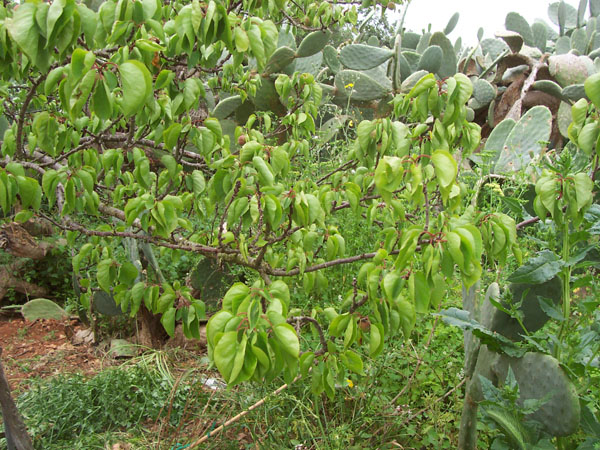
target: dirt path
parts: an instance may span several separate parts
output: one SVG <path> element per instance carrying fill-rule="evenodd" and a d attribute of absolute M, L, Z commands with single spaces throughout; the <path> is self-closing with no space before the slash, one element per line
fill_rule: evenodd
<path fill-rule="evenodd" d="M 96 373 L 104 367 L 112 364 L 112 359 L 104 357 L 99 350 L 87 344 L 77 345 L 72 345 L 71 336 L 82 328 L 76 321 L 62 322 L 51 320 L 40 320 L 33 322 L 28 322 L 20 318 L 8 318 L 0 316 L 0 345 L 3 349 L 2 356 L 8 380 L 12 389 L 19 391 L 27 388 L 29 379 L 37 377 L 46 377 L 56 375 L 60 373 L 82 373 L 88 375 Z"/>

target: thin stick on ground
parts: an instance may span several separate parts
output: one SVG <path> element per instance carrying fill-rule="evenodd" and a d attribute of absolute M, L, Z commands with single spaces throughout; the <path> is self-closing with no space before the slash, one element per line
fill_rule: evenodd
<path fill-rule="evenodd" d="M 299 379 L 302 375 L 298 375 L 290 384 L 285 384 L 280 387 L 272 393 L 263 398 L 242 412 L 238 414 L 221 425 L 189 445 L 190 450 L 191 449 L 196 447 L 200 444 L 206 442 L 210 438 L 222 431 L 226 427 L 236 422 L 240 419 L 248 414 L 255 409 L 263 405 L 270 396 L 277 395 L 287 388 L 290 385 Z"/>

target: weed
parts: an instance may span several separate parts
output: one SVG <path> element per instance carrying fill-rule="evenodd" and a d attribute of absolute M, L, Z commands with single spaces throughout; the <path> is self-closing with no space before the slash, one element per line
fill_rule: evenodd
<path fill-rule="evenodd" d="M 48 341 L 55 340 L 56 338 L 56 331 L 54 330 L 52 330 L 46 334 L 43 338 L 43 340 L 47 342 Z"/>
<path fill-rule="evenodd" d="M 29 331 L 27 327 L 22 327 L 17 330 L 17 335 L 19 339 L 23 339 L 28 335 L 28 331 Z"/>

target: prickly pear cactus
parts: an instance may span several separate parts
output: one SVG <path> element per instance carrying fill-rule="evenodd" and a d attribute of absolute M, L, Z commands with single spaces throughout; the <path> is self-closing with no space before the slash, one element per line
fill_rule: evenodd
<path fill-rule="evenodd" d="M 502 173 L 518 171 L 528 165 L 531 160 L 539 156 L 544 147 L 544 143 L 549 141 L 552 128 L 552 114 L 548 108 L 544 106 L 535 106 L 526 113 L 516 124 L 512 129 L 506 139 L 502 148 L 494 150 L 500 150 L 498 160 L 495 166 L 495 173 Z"/>
<path fill-rule="evenodd" d="M 470 394 L 475 401 L 481 401 L 483 397 L 481 390 L 479 375 L 484 376 L 489 379 L 497 385 L 501 385 L 506 378 L 510 366 L 519 385 L 521 403 L 529 399 L 540 399 L 549 394 L 553 396 L 529 417 L 533 420 L 539 422 L 547 433 L 554 436 L 565 436 L 576 432 L 580 421 L 580 410 L 579 399 L 575 387 L 554 357 L 536 352 L 529 352 L 519 358 L 510 357 L 492 352 L 483 345 L 480 350 L 473 380 L 469 388 Z"/>
<path fill-rule="evenodd" d="M 27 302 L 21 308 L 21 312 L 24 318 L 29 321 L 34 321 L 40 319 L 46 319 L 63 320 L 69 316 L 64 309 L 63 309 L 54 302 L 50 300 L 42 298 L 38 298 Z"/>
<path fill-rule="evenodd" d="M 529 351 L 519 358 L 493 352 L 486 345 L 476 346 L 477 339 L 471 337 L 470 341 L 465 343 L 465 348 L 476 348 L 474 369 L 467 372 L 471 376 L 466 392 L 459 439 L 459 449 L 476 449 L 476 421 L 478 404 L 483 398 L 481 383 L 481 377 L 485 377 L 498 387 L 504 383 L 510 366 L 518 383 L 521 403 L 531 399 L 541 399 L 551 393 L 551 398 L 529 417 L 540 423 L 546 432 L 554 436 L 564 436 L 574 433 L 579 426 L 580 416 L 579 398 L 573 384 L 560 366 L 558 361 L 552 356 Z M 561 283 L 556 278 L 538 286 L 517 284 L 513 284 L 510 289 L 514 301 L 522 300 L 521 311 L 523 315 L 522 322 L 529 331 L 534 331 L 542 327 L 549 319 L 539 306 L 538 297 L 549 298 L 555 302 L 561 301 Z M 500 291 L 497 283 L 492 283 L 487 290 L 486 297 L 480 311 L 473 307 L 474 303 L 463 290 L 464 302 L 486 328 L 514 340 L 521 340 L 523 331 L 517 321 L 495 307 L 491 300 L 500 301 Z"/>
<path fill-rule="evenodd" d="M 522 301 L 519 309 L 522 314 L 521 322 L 528 332 L 532 333 L 540 329 L 549 319 L 540 305 L 539 298 L 550 300 L 555 305 L 561 301 L 562 295 L 562 286 L 560 278 L 556 277 L 542 284 L 520 284 L 514 283 L 509 286 L 511 296 L 514 302 Z M 513 341 L 522 341 L 524 331 L 517 320 L 494 306 L 489 300 L 484 302 L 481 313 L 481 321 L 492 331 L 496 332 Z M 498 294 L 490 294 L 493 299 L 502 303 L 499 294 L 497 283 L 492 283 L 488 289 L 489 294 L 494 288 Z"/>

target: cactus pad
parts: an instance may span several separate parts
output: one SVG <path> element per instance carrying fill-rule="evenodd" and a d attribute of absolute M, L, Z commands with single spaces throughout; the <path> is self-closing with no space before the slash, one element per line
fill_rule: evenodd
<path fill-rule="evenodd" d="M 575 102 L 582 98 L 587 98 L 584 87 L 584 84 L 575 84 L 573 85 L 567 86 L 563 89 L 562 94 L 563 97 L 574 102 Z"/>
<path fill-rule="evenodd" d="M 345 96 L 357 101 L 369 101 L 378 99 L 383 97 L 390 91 L 387 89 L 368 75 L 361 72 L 350 70 L 343 70 L 338 73 L 335 78 L 335 83 L 338 93 L 343 93 Z"/>
<path fill-rule="evenodd" d="M 556 305 L 561 301 L 562 285 L 559 278 L 554 278 L 542 284 L 511 284 L 509 288 L 512 294 L 513 302 L 523 301 L 519 309 L 523 315 L 522 322 L 528 332 L 532 333 L 542 328 L 549 318 L 539 305 L 538 297 L 549 299 Z M 487 296 L 482 308 L 482 323 L 492 331 L 496 332 L 514 341 L 522 341 L 522 336 L 525 332 L 521 327 L 517 320 L 497 308 L 490 302 Z M 497 294 L 492 296 L 496 301 L 500 302 L 499 290 Z"/>
<path fill-rule="evenodd" d="M 325 46 L 329 41 L 331 33 L 330 31 L 322 31 L 318 30 L 308 34 L 302 41 L 296 52 L 296 56 L 299 58 L 303 58 L 308 57 L 320 52 Z"/>
<path fill-rule="evenodd" d="M 572 116 L 571 105 L 563 101 L 560 105 L 557 113 L 557 117 L 558 127 L 560 132 L 563 137 L 568 138 L 568 128 L 572 121 Z"/>
<path fill-rule="evenodd" d="M 418 44 L 416 48 L 416 52 L 422 55 L 429 46 L 430 45 L 431 33 L 427 32 L 425 32 L 421 37 Z"/>
<path fill-rule="evenodd" d="M 491 38 L 485 38 L 481 42 L 482 51 L 484 55 L 488 54 L 491 60 L 495 60 L 497 58 L 504 52 L 510 48 L 508 46 L 503 40 Z"/>
<path fill-rule="evenodd" d="M 402 36 L 402 46 L 403 48 L 415 50 L 417 47 L 421 38 L 421 35 L 413 32 L 405 32 Z"/>
<path fill-rule="evenodd" d="M 92 302 L 93 302 L 93 310 L 107 316 L 117 316 L 122 314 L 123 312 L 120 306 L 117 305 L 113 296 L 103 291 L 96 291 L 94 294 Z"/>
<path fill-rule="evenodd" d="M 382 64 L 393 56 L 394 52 L 386 48 L 373 47 L 373 46 L 361 44 L 352 44 L 342 48 L 339 58 L 341 63 L 347 68 L 355 70 L 369 70 Z"/>
<path fill-rule="evenodd" d="M 279 96 L 274 86 L 274 82 L 266 78 L 262 78 L 260 87 L 258 88 L 255 96 L 251 97 L 251 99 L 257 110 L 272 111 L 278 114 L 284 114 L 285 109 L 279 100 Z"/>
<path fill-rule="evenodd" d="M 436 73 L 442 78 L 453 76 L 457 70 L 457 60 L 453 45 L 445 35 L 440 32 L 435 32 L 430 39 L 430 45 L 436 45 L 440 47 L 443 53 L 442 62 L 439 69 Z"/>
<path fill-rule="evenodd" d="M 269 74 L 281 72 L 283 68 L 284 68 L 294 61 L 295 57 L 295 53 L 294 50 L 286 46 L 282 46 L 277 49 L 271 56 L 265 68 L 265 74 Z"/>
<path fill-rule="evenodd" d="M 587 65 L 583 59 L 573 54 L 564 54 L 562 55 L 554 55 L 549 58 L 548 63 L 550 73 L 561 86 L 565 87 L 574 84 L 582 84 L 588 76 L 588 70 Z"/>
<path fill-rule="evenodd" d="M 532 30 L 525 18 L 524 18 L 519 14 L 515 12 L 511 12 L 507 14 L 505 21 L 505 26 L 507 30 L 515 32 L 519 34 L 527 45 L 531 46 L 535 45 L 535 42 Z"/>
<path fill-rule="evenodd" d="M 330 45 L 326 45 L 323 50 L 323 58 L 325 63 L 329 68 L 334 75 L 338 73 L 342 68 L 341 64 L 338 57 L 338 54 L 335 48 Z"/>
<path fill-rule="evenodd" d="M 420 57 L 418 64 L 418 70 L 424 70 L 432 73 L 436 73 L 440 68 L 442 62 L 443 54 L 441 47 L 433 45 L 428 47 Z"/>
<path fill-rule="evenodd" d="M 473 96 L 469 102 L 469 106 L 475 110 L 480 109 L 486 106 L 493 100 L 494 100 L 497 94 L 496 89 L 488 81 L 481 79 L 476 79 L 473 83 Z"/>
<path fill-rule="evenodd" d="M 41 319 L 65 320 L 68 316 L 67 312 L 54 302 L 50 300 L 42 298 L 38 298 L 27 302 L 21 308 L 21 312 L 24 318 L 28 321 L 33 321 Z"/>
<path fill-rule="evenodd" d="M 565 20 L 564 24 L 565 28 L 570 29 L 577 27 L 577 10 L 572 6 L 564 1 L 565 13 Z M 555 25 L 560 26 L 559 15 L 559 6 L 561 2 L 555 2 L 550 4 L 548 8 L 548 15 L 550 19 Z"/>
<path fill-rule="evenodd" d="M 229 97 L 222 100 L 217 104 L 212 112 L 212 116 L 218 119 L 224 119 L 230 115 L 234 112 L 240 107 L 242 103 L 242 99 L 238 94 L 233 96 Z"/>
<path fill-rule="evenodd" d="M 279 33 L 278 38 L 278 42 L 277 46 L 279 47 L 286 46 L 291 48 L 295 51 L 297 47 L 296 42 L 294 35 L 291 32 L 286 30 L 282 28 Z"/>
<path fill-rule="evenodd" d="M 194 291 L 192 293 L 195 298 L 201 299 L 207 303 L 216 304 L 233 282 L 235 277 L 231 274 L 229 266 L 225 265 L 221 267 L 212 259 L 205 258 L 199 262 L 193 270 L 188 276 L 188 283 Z"/>
<path fill-rule="evenodd" d="M 580 418 L 580 408 L 579 399 L 575 387 L 560 366 L 558 361 L 552 356 L 534 352 L 528 352 L 521 358 L 512 358 L 505 355 L 500 356 L 496 365 L 496 375 L 500 381 L 505 380 L 510 365 L 518 382 L 520 393 L 520 402 L 529 399 L 540 399 L 550 394 L 551 398 L 529 417 L 543 425 L 545 431 L 554 436 L 566 436 L 575 432 L 579 426 Z"/>
<path fill-rule="evenodd" d="M 575 50 L 580 54 L 585 54 L 587 49 L 588 39 L 586 31 L 582 28 L 578 28 L 573 31 L 571 38 L 571 48 Z"/>
<path fill-rule="evenodd" d="M 519 386 L 520 396 L 519 403 L 529 399 L 540 399 L 550 394 L 551 398 L 528 418 L 540 422 L 548 433 L 555 436 L 565 436 L 573 433 L 578 429 L 580 418 L 580 412 L 579 399 L 575 388 L 562 369 L 556 359 L 549 355 L 532 352 L 526 353 L 522 358 L 514 358 L 492 352 L 485 346 L 481 346 L 473 379 L 468 391 L 475 401 L 483 400 L 479 374 L 492 381 L 497 387 L 503 383 L 508 373 L 508 367 L 511 367 Z"/>
<path fill-rule="evenodd" d="M 453 15 L 449 20 L 446 26 L 443 31 L 446 35 L 450 34 L 455 28 L 458 22 L 459 18 L 460 17 L 458 12 L 457 12 L 453 14 Z"/>
<path fill-rule="evenodd" d="M 301 73 L 309 73 L 316 77 L 321 68 L 323 60 L 323 52 L 318 52 L 309 57 L 299 58 L 295 59 L 295 70 Z"/>
<path fill-rule="evenodd" d="M 532 89 L 541 91 L 551 95 L 557 98 L 562 98 L 562 88 L 556 83 L 550 80 L 538 80 L 532 84 Z"/>
<path fill-rule="evenodd" d="M 548 141 L 550 137 L 552 126 L 552 115 L 549 109 L 544 106 L 535 106 L 528 111 L 516 124 L 509 135 L 501 152 L 495 167 L 495 173 L 501 173 L 517 171 L 529 164 L 532 158 L 536 157 L 541 153 L 544 143 Z"/>
<path fill-rule="evenodd" d="M 534 44 L 541 52 L 545 52 L 546 50 L 548 35 L 547 27 L 541 23 L 537 22 L 530 26 L 533 34 Z"/>
<path fill-rule="evenodd" d="M 518 53 L 521 49 L 524 43 L 523 37 L 519 34 L 515 32 L 511 31 L 505 31 L 496 33 L 497 37 L 502 39 L 508 46 L 513 53 Z"/>

